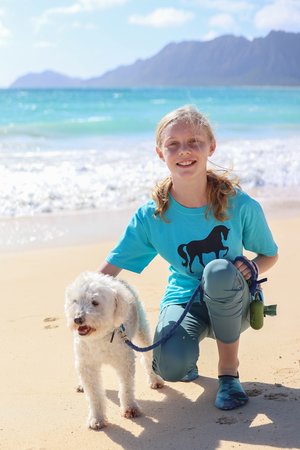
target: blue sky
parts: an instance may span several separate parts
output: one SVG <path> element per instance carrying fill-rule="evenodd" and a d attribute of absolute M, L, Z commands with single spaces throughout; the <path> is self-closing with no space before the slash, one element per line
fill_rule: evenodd
<path fill-rule="evenodd" d="M 155 54 L 169 42 L 179 42 L 185 40 L 209 40 L 224 34 L 242 35 L 250 39 L 266 36 L 271 29 L 300 32 L 300 0 L 138 0 L 0 0 L 0 56 L 1 62 L 0 87 L 6 87 L 19 76 L 29 72 L 37 72 L 50 69 L 69 75 L 87 78 L 99 75 L 122 64 L 129 64 L 140 58 L 147 58 Z"/>

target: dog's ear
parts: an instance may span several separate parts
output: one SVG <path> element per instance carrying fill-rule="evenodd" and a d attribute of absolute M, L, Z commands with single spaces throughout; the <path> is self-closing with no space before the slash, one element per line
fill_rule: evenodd
<path fill-rule="evenodd" d="M 115 290 L 115 308 L 113 321 L 115 326 L 118 327 L 126 320 L 129 310 L 129 300 L 128 295 L 125 289 L 119 288 Z"/>

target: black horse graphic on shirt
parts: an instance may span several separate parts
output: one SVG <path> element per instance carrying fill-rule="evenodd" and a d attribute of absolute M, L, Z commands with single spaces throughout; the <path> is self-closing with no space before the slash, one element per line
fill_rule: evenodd
<path fill-rule="evenodd" d="M 220 252 L 221 250 L 225 250 L 224 257 L 228 253 L 229 247 L 223 245 L 222 236 L 225 241 L 227 239 L 230 229 L 223 225 L 219 225 L 215 227 L 205 239 L 201 240 L 192 241 L 187 244 L 182 244 L 177 248 L 178 253 L 183 259 L 182 265 L 186 268 L 189 264 L 189 269 L 191 273 L 195 273 L 192 270 L 192 265 L 197 255 L 201 265 L 205 267 L 203 260 L 203 254 L 211 253 L 211 252 L 215 253 L 216 258 L 219 258 Z"/>

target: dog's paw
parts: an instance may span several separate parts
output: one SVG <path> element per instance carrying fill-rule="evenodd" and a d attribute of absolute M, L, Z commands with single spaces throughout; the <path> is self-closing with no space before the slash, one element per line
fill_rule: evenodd
<path fill-rule="evenodd" d="M 153 373 L 153 374 L 150 375 L 149 380 L 149 384 L 152 389 L 159 389 L 163 387 L 164 385 L 165 384 L 163 379 L 158 375 Z"/>
<path fill-rule="evenodd" d="M 158 381 L 151 383 L 150 387 L 152 388 L 150 389 L 159 389 L 163 388 L 164 384 L 164 381 L 162 380 L 160 381 Z"/>
<path fill-rule="evenodd" d="M 84 389 L 82 385 L 78 385 L 76 388 L 76 392 L 81 393 L 85 392 L 84 391 Z"/>
<path fill-rule="evenodd" d="M 135 403 L 134 405 L 126 407 L 126 408 L 122 410 L 122 416 L 126 418 L 131 419 L 135 418 L 141 415 L 141 411 L 138 405 Z"/>
<path fill-rule="evenodd" d="M 90 417 L 88 420 L 88 427 L 93 430 L 100 430 L 103 428 L 107 426 L 108 422 L 106 418 L 107 417 Z"/>

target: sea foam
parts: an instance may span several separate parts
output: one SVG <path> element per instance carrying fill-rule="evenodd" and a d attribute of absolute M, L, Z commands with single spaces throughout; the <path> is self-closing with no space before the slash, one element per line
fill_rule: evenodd
<path fill-rule="evenodd" d="M 35 148 L 32 141 L 27 142 L 27 149 L 24 143 L 21 149 L 16 142 L 16 151 L 2 147 L 0 154 L 0 215 L 8 217 L 21 217 L 62 212 L 93 210 L 114 210 L 134 207 L 149 199 L 153 185 L 168 173 L 164 163 L 159 160 L 155 153 L 155 143 L 150 139 L 127 139 L 102 141 L 90 148 L 64 148 L 61 142 L 56 148 L 42 148 L 37 143 Z M 264 197 L 271 197 L 276 190 L 276 197 L 281 189 L 283 197 L 288 190 L 289 195 L 299 196 L 300 186 L 300 136 L 281 139 L 225 140 L 220 142 L 212 159 L 212 168 L 218 170 L 220 166 L 224 168 L 231 168 L 241 181 L 242 187 L 246 190 L 258 188 Z"/>

